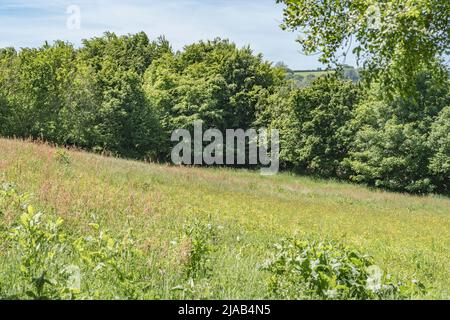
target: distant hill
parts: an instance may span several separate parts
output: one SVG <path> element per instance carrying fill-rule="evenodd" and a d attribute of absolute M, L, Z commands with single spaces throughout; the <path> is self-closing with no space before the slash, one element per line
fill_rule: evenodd
<path fill-rule="evenodd" d="M 332 72 L 335 70 L 324 70 L 320 69 L 312 70 L 292 70 L 282 64 L 278 67 L 283 67 L 286 71 L 287 79 L 292 80 L 296 83 L 297 86 L 302 87 L 308 86 L 310 84 L 316 79 Z M 346 65 L 344 68 L 344 77 L 353 81 L 357 83 L 360 79 L 360 76 L 358 70 L 351 66 Z"/>

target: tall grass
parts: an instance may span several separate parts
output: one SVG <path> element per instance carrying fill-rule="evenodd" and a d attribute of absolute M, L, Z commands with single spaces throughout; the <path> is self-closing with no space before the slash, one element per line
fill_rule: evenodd
<path fill-rule="evenodd" d="M 338 182 L 317 180 L 285 174 L 272 177 L 263 177 L 254 172 L 243 170 L 176 167 L 123 160 L 75 151 L 64 151 L 45 145 L 13 140 L 0 140 L 0 182 L 15 182 L 17 193 L 26 192 L 26 199 L 1 204 L 0 232 L 9 236 L 0 245 L 0 295 L 12 297 L 22 292 L 21 298 L 148 298 L 260 299 L 268 297 L 271 273 L 260 269 L 274 245 L 284 238 L 331 240 L 350 246 L 373 257 L 374 263 L 396 280 L 407 282 L 413 280 L 423 283 L 427 291 L 417 297 L 449 299 L 450 199 L 440 196 L 423 197 L 369 190 L 363 187 Z M 56 268 L 45 276 L 38 268 L 31 274 L 17 272 L 16 266 L 24 262 L 12 259 L 6 253 L 20 242 L 9 235 L 11 230 L 20 226 L 20 217 L 25 213 L 32 215 L 42 211 L 48 219 L 43 221 L 43 231 L 55 224 L 60 230 L 56 233 L 68 241 L 54 244 Z M 81 277 L 80 290 L 68 290 L 67 284 L 77 269 L 66 272 L 67 265 L 79 268 Z M 45 283 L 46 276 L 50 282 L 64 283 L 53 291 Z M 34 211 L 24 210 L 23 203 L 31 203 Z M 18 235 L 30 239 L 23 230 Z M 59 280 L 53 275 L 59 271 Z M 24 282 L 27 289 L 19 288 Z M 45 284 L 39 288 L 38 281 Z"/>

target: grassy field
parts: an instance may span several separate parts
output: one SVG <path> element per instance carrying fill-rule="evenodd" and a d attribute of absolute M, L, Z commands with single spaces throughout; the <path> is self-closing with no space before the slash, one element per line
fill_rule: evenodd
<path fill-rule="evenodd" d="M 312 76 L 319 77 L 324 76 L 331 73 L 333 71 L 321 70 L 316 70 L 308 71 L 297 70 L 293 71 L 293 74 L 298 75 L 305 77 L 307 77 L 310 75 L 314 75 Z"/>
<path fill-rule="evenodd" d="M 66 232 L 73 235 L 91 235 L 94 222 L 119 239 L 132 230 L 135 240 L 134 245 L 143 255 L 129 266 L 139 273 L 139 280 L 147 282 L 139 294 L 128 293 L 132 289 L 125 287 L 121 294 L 115 291 L 116 282 L 99 277 L 82 277 L 82 290 L 92 290 L 94 297 L 111 298 L 135 297 L 144 298 L 189 298 L 260 299 L 266 297 L 268 274 L 258 268 L 267 258 L 273 245 L 286 237 L 329 239 L 340 241 L 374 257 L 376 264 L 395 278 L 403 281 L 420 280 L 427 288 L 426 298 L 450 298 L 449 289 L 450 199 L 440 196 L 422 197 L 369 190 L 365 187 L 331 181 L 324 181 L 284 174 L 266 178 L 255 172 L 243 170 L 191 168 L 149 164 L 106 157 L 75 151 L 60 151 L 47 145 L 11 140 L 0 140 L 0 182 L 14 182 L 20 191 L 30 193 L 30 201 L 37 209 L 63 218 Z M 186 241 L 187 228 L 199 221 L 206 222 L 206 229 L 214 227 L 215 234 L 206 263 L 210 264 L 209 274 L 194 281 L 186 281 L 185 272 L 187 251 L 192 250 L 192 244 Z M 4 293 L 12 292 L 11 286 L 19 278 L 6 251 L 0 249 L 0 295 L 2 283 Z M 13 224 L 15 211 L 10 207 L 3 210 L 8 224 Z"/>
<path fill-rule="evenodd" d="M 335 71 L 329 70 L 294 70 L 287 72 L 287 78 L 294 81 L 299 87 L 303 87 L 311 85 L 316 79 L 320 78 L 333 73 Z M 344 67 L 344 77 L 351 80 L 356 82 L 359 81 L 359 76 L 357 70 L 352 67 Z"/>
<path fill-rule="evenodd" d="M 330 74 L 334 71 L 318 70 L 305 71 L 299 70 L 294 70 L 296 71 L 291 71 L 287 73 L 287 79 L 293 80 L 299 87 L 303 87 L 311 85 L 313 81 L 328 74 Z"/>

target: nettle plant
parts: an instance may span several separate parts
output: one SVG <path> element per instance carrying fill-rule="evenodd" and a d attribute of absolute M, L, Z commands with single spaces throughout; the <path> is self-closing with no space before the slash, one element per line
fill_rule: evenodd
<path fill-rule="evenodd" d="M 211 287 L 210 280 L 212 273 L 212 264 L 213 266 L 212 256 L 215 250 L 218 239 L 217 226 L 209 221 L 199 220 L 195 220 L 183 226 L 183 236 L 177 241 L 173 242 L 180 247 L 180 262 L 182 266 L 183 273 L 180 284 L 171 289 L 172 298 L 177 299 L 196 299 L 200 297 L 203 299 L 209 299 L 213 297 L 213 292 Z"/>
<path fill-rule="evenodd" d="M 275 251 L 270 259 L 261 268 L 271 273 L 268 285 L 269 295 L 274 298 L 287 299 L 387 299 L 406 298 L 407 292 L 411 289 L 399 284 L 390 281 L 390 276 L 383 273 L 380 268 L 374 265 L 374 261 L 370 256 L 364 255 L 339 243 L 331 241 L 322 242 L 314 241 L 285 240 L 275 246 Z"/>
<path fill-rule="evenodd" d="M 210 223 L 205 223 L 201 221 L 195 221 L 190 224 L 185 226 L 184 229 L 185 236 L 190 242 L 187 260 L 185 266 L 186 276 L 189 278 L 194 278 L 208 276 L 211 270 L 211 258 L 210 256 L 214 248 L 214 244 L 217 237 L 217 231 L 214 225 Z"/>
<path fill-rule="evenodd" d="M 0 219 L 1 244 L 4 249 L 0 254 L 0 266 L 5 259 L 12 270 L 7 279 L 0 278 L 0 298 L 41 299 L 86 299 L 107 297 L 122 299 L 136 299 L 142 294 L 145 283 L 141 276 L 144 272 L 139 267 L 142 256 L 131 229 L 122 237 L 113 237 L 108 230 L 102 229 L 98 223 L 91 223 L 92 231 L 90 236 L 79 236 L 65 232 L 63 219 L 36 210 L 28 202 L 29 196 L 18 192 L 12 184 L 5 184 L 0 190 L 0 218 L 4 217 L 4 212 L 20 212 L 8 226 Z"/>
<path fill-rule="evenodd" d="M 129 229 L 122 237 L 114 237 L 108 230 L 104 229 L 97 223 L 91 223 L 90 225 L 94 232 L 94 236 L 79 238 L 76 242 L 77 250 L 80 254 L 83 264 L 88 272 L 88 277 L 93 277 L 92 281 L 99 280 L 103 284 L 108 283 L 114 288 L 113 292 L 105 292 L 102 286 L 89 285 L 90 296 L 97 298 L 103 298 L 106 296 L 116 299 L 139 299 L 145 288 L 146 284 L 142 277 L 144 274 L 140 267 L 143 263 L 144 257 L 133 234 L 133 230 Z"/>
<path fill-rule="evenodd" d="M 71 159 L 69 154 L 67 150 L 63 149 L 57 149 L 57 150 L 55 153 L 55 158 L 57 162 L 63 165 L 67 166 L 71 164 Z"/>
<path fill-rule="evenodd" d="M 71 243 L 67 241 L 67 236 L 61 228 L 63 222 L 62 218 L 53 218 L 41 212 L 37 212 L 28 202 L 29 196 L 18 192 L 13 184 L 4 184 L 0 193 L 0 210 L 20 212 L 10 225 L 4 225 L 2 234 L 7 245 L 6 256 L 17 264 L 16 280 L 12 291 L 15 296 L 22 298 L 42 299 L 63 298 L 70 298 L 78 288 L 72 287 L 74 273 L 79 269 L 66 263 L 72 253 Z"/>

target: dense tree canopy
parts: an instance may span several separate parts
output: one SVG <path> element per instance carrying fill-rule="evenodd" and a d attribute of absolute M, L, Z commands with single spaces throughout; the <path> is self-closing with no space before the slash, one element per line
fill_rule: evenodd
<path fill-rule="evenodd" d="M 75 50 L 71 45 L 59 41 L 51 46 L 46 44 L 40 49 L 24 49 L 18 52 L 12 49 L 3 50 L 0 71 L 0 87 L 6 97 L 6 104 L 8 119 L 3 127 L 4 134 L 31 137 L 60 142 L 62 133 L 58 124 L 61 110 L 64 103 L 66 93 L 71 84 L 71 78 L 74 73 L 73 61 L 75 56 Z"/>
<path fill-rule="evenodd" d="M 174 54 L 170 52 L 154 62 L 147 72 L 145 78 L 145 90 L 148 96 L 162 116 L 164 126 L 170 131 L 176 128 L 186 128 L 196 120 L 203 120 L 206 127 L 223 129 L 232 128 L 250 128 L 255 119 L 255 108 L 261 95 L 266 92 L 273 93 L 275 89 L 283 80 L 283 73 L 281 69 L 274 68 L 259 55 L 254 55 L 249 47 L 240 49 L 234 44 L 226 40 L 217 39 L 213 41 L 203 42 L 187 46 L 183 51 Z"/>
<path fill-rule="evenodd" d="M 437 183 L 443 186 L 446 190 L 450 190 L 450 106 L 447 106 L 442 109 L 432 126 L 430 135 L 428 141 L 428 145 L 431 149 L 431 157 L 429 165 L 429 169 L 438 181 Z"/>
<path fill-rule="evenodd" d="M 159 124 L 150 105 L 146 101 L 142 88 L 142 76 L 152 61 L 171 49 L 167 42 L 163 38 L 151 43 L 145 33 L 119 37 L 111 33 L 107 33 L 102 37 L 83 41 L 83 46 L 79 51 L 77 57 L 77 73 L 74 94 L 83 93 L 77 97 L 82 101 L 71 100 L 71 111 L 72 117 L 66 122 L 68 127 L 78 123 L 78 127 L 68 131 L 75 133 L 70 136 L 72 143 L 96 150 L 108 150 L 123 155 L 135 157 L 145 156 L 154 157 L 156 153 L 151 148 L 157 145 L 155 140 L 161 135 Z"/>
<path fill-rule="evenodd" d="M 2 49 L 0 57 L 0 85 L 1 109 L 0 114 L 3 118 L 2 135 L 42 139 L 64 145 L 76 145 L 80 147 L 98 151 L 106 150 L 125 156 L 137 157 L 154 156 L 155 139 L 159 139 L 160 133 L 159 124 L 145 98 L 142 88 L 142 75 L 154 59 L 171 49 L 163 38 L 151 43 L 144 33 L 119 37 L 111 33 L 107 33 L 102 37 L 85 40 L 82 48 L 76 49 L 70 44 L 58 41 L 52 45 L 46 44 L 38 49 L 24 49 L 18 52 L 12 49 Z"/>

